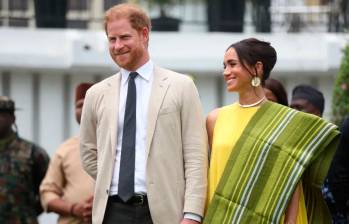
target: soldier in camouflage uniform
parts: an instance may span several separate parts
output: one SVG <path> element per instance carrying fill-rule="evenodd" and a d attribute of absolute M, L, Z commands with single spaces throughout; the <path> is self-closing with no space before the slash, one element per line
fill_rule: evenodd
<path fill-rule="evenodd" d="M 27 224 L 38 223 L 37 217 L 42 211 L 39 196 L 39 187 L 48 167 L 49 158 L 46 152 L 41 148 L 19 137 L 16 132 L 12 127 L 15 126 L 15 103 L 7 97 L 0 96 L 0 223 L 12 224 Z"/>

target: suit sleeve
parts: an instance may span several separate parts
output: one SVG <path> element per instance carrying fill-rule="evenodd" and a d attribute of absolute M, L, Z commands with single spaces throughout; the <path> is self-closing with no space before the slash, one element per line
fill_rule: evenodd
<path fill-rule="evenodd" d="M 208 166 L 207 141 L 207 136 L 204 119 L 202 112 L 202 108 L 197 90 L 192 80 L 188 80 L 184 85 L 184 90 L 182 93 L 181 124 L 182 130 L 182 143 L 184 159 L 184 167 L 186 183 L 184 209 L 184 213 L 193 213 L 203 217 L 204 208 L 205 204 L 207 187 L 207 170 Z"/>
<path fill-rule="evenodd" d="M 94 98 L 90 91 L 87 91 L 84 102 L 80 127 L 80 146 L 81 162 L 84 169 L 93 179 L 96 179 L 97 171 L 97 142 L 96 133 L 97 123 L 95 111 L 94 106 Z"/>

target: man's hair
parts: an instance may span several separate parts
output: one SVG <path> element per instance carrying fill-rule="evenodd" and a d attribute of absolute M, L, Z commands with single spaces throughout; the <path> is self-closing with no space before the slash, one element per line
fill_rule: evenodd
<path fill-rule="evenodd" d="M 320 91 L 313 87 L 309 85 L 299 85 L 295 87 L 292 92 L 292 100 L 299 99 L 303 99 L 308 101 L 320 111 L 321 115 L 323 114 L 325 101 L 323 94 Z"/>
<path fill-rule="evenodd" d="M 145 27 L 147 27 L 150 32 L 151 28 L 151 21 L 149 17 L 145 12 L 145 11 L 135 4 L 129 3 L 123 3 L 114 6 L 107 10 L 105 14 L 104 21 L 104 26 L 106 34 L 107 32 L 107 26 L 108 22 L 118 19 L 124 18 L 129 20 L 130 23 L 132 27 L 138 31 L 140 31 Z"/>

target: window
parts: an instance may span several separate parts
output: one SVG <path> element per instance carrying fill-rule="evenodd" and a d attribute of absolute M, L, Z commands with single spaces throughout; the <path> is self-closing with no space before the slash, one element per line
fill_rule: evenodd
<path fill-rule="evenodd" d="M 10 0 L 9 3 L 9 10 L 13 11 L 14 10 L 19 10 L 23 11 L 28 10 L 28 0 Z"/>

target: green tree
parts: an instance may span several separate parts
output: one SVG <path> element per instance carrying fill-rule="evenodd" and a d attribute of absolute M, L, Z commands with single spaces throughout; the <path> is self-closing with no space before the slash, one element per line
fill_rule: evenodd
<path fill-rule="evenodd" d="M 349 115 L 349 43 L 345 48 L 343 52 L 344 52 L 341 65 L 335 81 L 335 84 L 333 92 L 332 109 L 333 118 L 333 122 L 337 124 L 338 125 L 340 125 L 345 117 Z"/>

